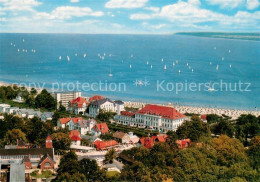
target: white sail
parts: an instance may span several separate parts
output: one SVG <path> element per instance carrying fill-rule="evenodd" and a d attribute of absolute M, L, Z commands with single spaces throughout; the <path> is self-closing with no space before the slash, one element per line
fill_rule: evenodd
<path fill-rule="evenodd" d="M 17 51 L 20 52 L 19 48 Z"/>
<path fill-rule="evenodd" d="M 167 68 L 166 64 L 164 67 L 164 70 L 168 69 Z"/>
<path fill-rule="evenodd" d="M 153 66 L 151 64 L 151 70 Z"/>
<path fill-rule="evenodd" d="M 162 57 L 161 61 L 163 62 L 164 60 Z"/>
<path fill-rule="evenodd" d="M 181 73 L 181 70 L 179 70 L 178 73 Z"/>
<path fill-rule="evenodd" d="M 67 57 L 67 61 L 70 61 L 70 57 L 68 55 Z"/>
<path fill-rule="evenodd" d="M 131 63 L 129 67 L 130 67 L 131 70 L 132 67 Z"/>
<path fill-rule="evenodd" d="M 219 65 L 217 65 L 216 70 L 220 69 L 219 68 Z"/>
<path fill-rule="evenodd" d="M 147 66 L 149 63 L 149 61 L 147 61 Z"/>
<path fill-rule="evenodd" d="M 229 67 L 231 68 L 232 66 L 230 63 Z"/>
<path fill-rule="evenodd" d="M 178 60 L 176 60 L 176 64 L 178 64 Z"/>
<path fill-rule="evenodd" d="M 193 68 L 192 71 L 193 72 L 194 72 Z"/>
<path fill-rule="evenodd" d="M 224 61 L 224 57 L 222 57 L 222 61 Z"/>
<path fill-rule="evenodd" d="M 60 61 L 62 59 L 60 55 L 59 58 Z"/>
<path fill-rule="evenodd" d="M 83 57 L 86 58 L 86 54 L 84 54 Z"/>

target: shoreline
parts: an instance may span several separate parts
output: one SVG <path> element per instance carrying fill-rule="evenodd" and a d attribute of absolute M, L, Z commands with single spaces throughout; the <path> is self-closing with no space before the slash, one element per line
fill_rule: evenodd
<path fill-rule="evenodd" d="M 204 114 L 215 114 L 220 115 L 224 114 L 231 117 L 232 119 L 236 119 L 237 118 L 242 114 L 251 114 L 257 116 L 255 117 L 260 116 L 260 111 L 250 110 L 244 110 L 229 108 L 220 108 L 214 107 L 216 108 L 196 106 L 180 105 L 175 105 L 170 103 L 166 104 L 162 104 L 154 102 L 141 102 L 129 101 L 123 100 L 124 104 L 125 102 L 125 107 L 132 107 L 139 108 L 139 109 L 143 107 L 147 104 L 154 104 L 164 106 L 172 107 L 184 114 L 185 113 L 191 113 L 203 115 Z M 0 81 L 0 86 L 8 86 L 12 85 L 12 83 L 8 83 L 3 81 Z M 38 88 L 34 88 L 36 89 L 38 93 L 42 91 L 42 89 Z M 84 95 L 81 97 L 90 97 L 85 95 Z M 30 87 L 26 87 L 27 89 L 31 89 Z M 49 91 L 51 91 L 47 88 L 44 88 Z M 53 94 L 52 91 L 51 94 Z"/>

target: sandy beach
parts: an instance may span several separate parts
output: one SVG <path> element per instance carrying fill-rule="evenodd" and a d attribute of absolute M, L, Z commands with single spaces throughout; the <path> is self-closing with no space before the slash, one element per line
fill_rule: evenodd
<path fill-rule="evenodd" d="M 201 114 L 199 115 L 206 114 L 215 114 L 220 115 L 224 114 L 231 117 L 233 119 L 237 119 L 240 115 L 245 114 L 251 114 L 256 116 L 260 116 L 260 111 L 252 111 L 242 110 L 228 109 L 214 108 L 202 107 L 186 106 L 172 105 L 168 104 L 163 106 L 168 106 L 173 107 L 182 113 L 188 113 Z M 130 107 L 139 108 L 139 109 L 145 106 L 147 103 L 140 102 L 124 101 L 125 107 Z M 0 86 L 8 86 L 12 85 L 12 84 L 1 81 L 0 82 Z M 42 89 L 36 88 L 35 89 L 39 92 L 37 93 L 41 92 Z M 26 87 L 29 90 L 32 88 Z M 160 105 L 164 105 L 162 104 L 157 104 Z"/>

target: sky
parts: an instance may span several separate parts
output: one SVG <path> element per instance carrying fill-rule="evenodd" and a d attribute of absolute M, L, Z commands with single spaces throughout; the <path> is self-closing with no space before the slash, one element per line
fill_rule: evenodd
<path fill-rule="evenodd" d="M 102 33 L 115 34 L 166 34 L 178 32 L 218 32 L 259 32 L 260 28 L 260 9 L 259 0 L 0 0 L 0 32 L 9 33 L 85 33 L 98 34 Z"/>

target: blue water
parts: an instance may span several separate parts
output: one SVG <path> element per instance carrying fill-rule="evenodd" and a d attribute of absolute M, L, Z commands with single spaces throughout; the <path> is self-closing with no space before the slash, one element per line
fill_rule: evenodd
<path fill-rule="evenodd" d="M 100 94 L 115 99 L 159 103 L 170 103 L 186 105 L 253 110 L 255 107 L 260 108 L 260 83 L 259 79 L 260 67 L 260 41 L 234 40 L 187 36 L 188 35 L 102 35 L 46 34 L 0 34 L 1 45 L 0 50 L 0 81 L 21 83 L 22 82 L 28 83 L 32 82 L 45 83 L 46 87 L 50 88 L 53 82 L 69 82 L 92 83 L 101 81 L 104 83 L 125 83 L 126 90 L 109 91 L 91 90 L 82 94 L 88 96 L 95 94 Z M 183 91 L 177 94 L 175 90 L 162 91 L 157 89 L 157 80 L 160 82 L 164 80 L 163 88 L 166 88 L 166 83 L 170 82 L 170 84 L 178 82 L 191 83 L 220 82 L 220 81 L 233 83 L 237 82 L 250 83 L 249 91 L 218 91 L 210 92 L 203 89 L 200 91 Z M 146 80 L 150 83 L 147 85 L 134 85 L 135 80 Z M 99 52 L 100 54 L 107 53 L 103 62 L 98 56 Z M 186 64 L 188 63 L 194 69 L 193 73 Z M 67 55 L 70 57 L 70 61 L 65 60 Z M 82 58 L 85 52 L 87 55 L 86 59 Z M 217 65 L 219 65 L 219 71 L 215 70 Z M 31 49 L 35 49 L 36 53 L 32 53 Z M 113 76 L 109 77 L 110 69 Z M 27 53 L 21 51 L 27 48 Z M 11 47 L 11 42 L 16 45 Z M 59 56 L 63 57 L 59 62 Z M 168 67 L 164 71 L 164 65 Z M 153 69 L 149 68 L 152 63 Z M 145 64 L 149 60 L 149 65 Z M 132 69 L 128 66 L 132 64 Z M 177 70 L 181 70 L 180 75 Z M 20 52 L 16 51 L 19 47 Z M 172 66 L 173 61 L 176 65 Z M 164 61 L 160 61 L 163 57 Z M 228 67 L 231 63 L 232 67 Z M 232 85 L 232 89 L 236 86 Z M 245 89 L 245 85 L 241 87 Z"/>

